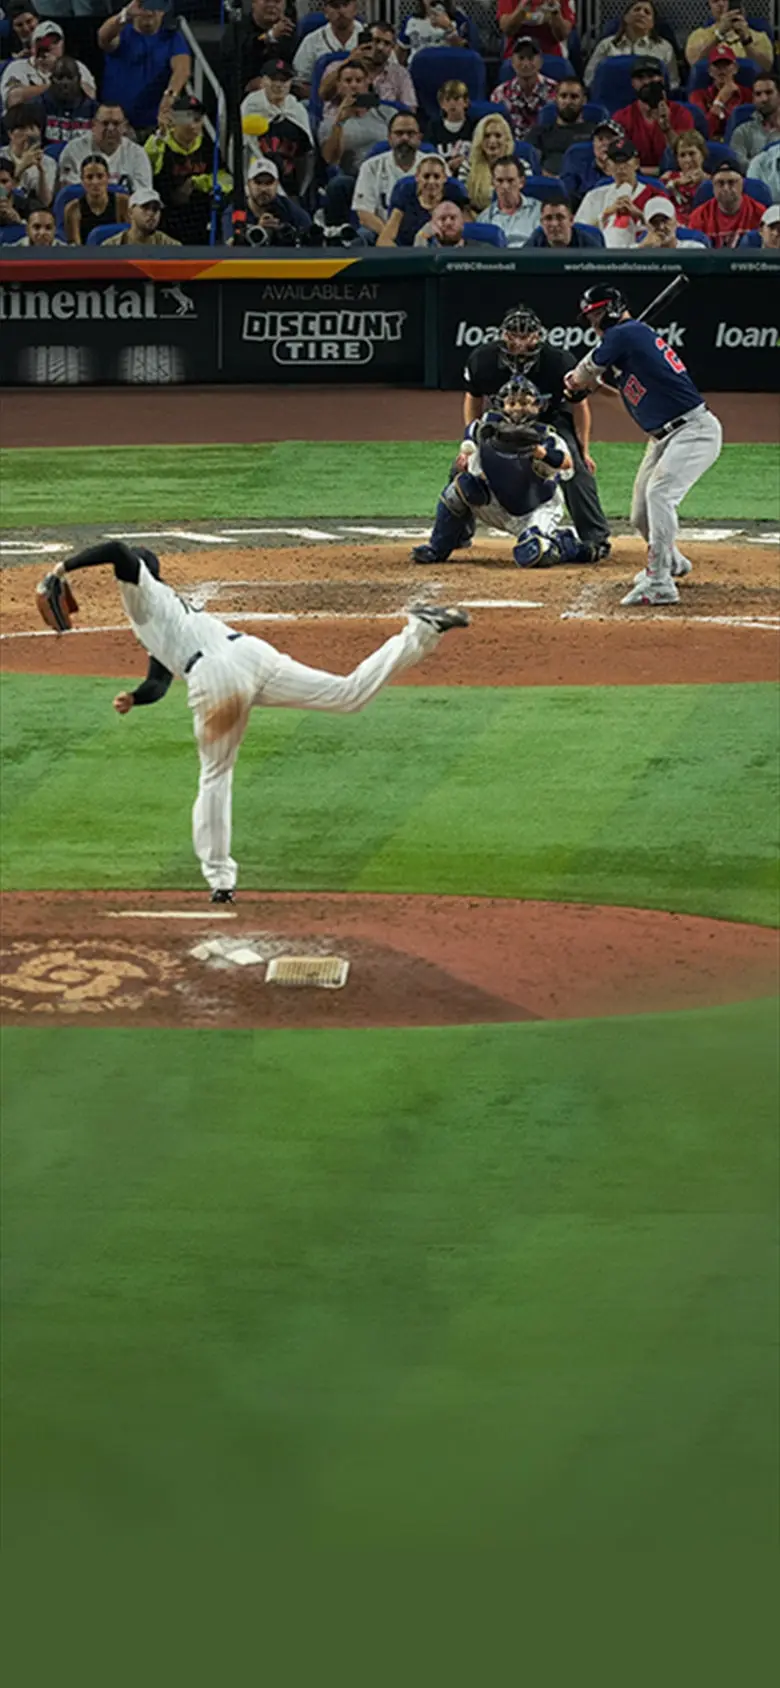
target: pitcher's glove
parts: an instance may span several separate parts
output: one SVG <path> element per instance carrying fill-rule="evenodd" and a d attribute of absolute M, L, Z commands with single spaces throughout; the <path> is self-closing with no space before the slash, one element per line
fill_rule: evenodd
<path fill-rule="evenodd" d="M 55 572 L 46 575 L 36 590 L 36 601 L 43 620 L 48 626 L 61 633 L 71 629 L 72 625 L 71 616 L 78 612 L 78 605 L 66 579 Z"/>
<path fill-rule="evenodd" d="M 494 421 L 488 420 L 479 427 L 479 443 L 490 442 L 496 450 L 503 454 L 524 456 L 532 454 L 536 446 L 542 442 L 546 431 L 543 425 L 532 422 L 514 424 L 508 421 Z"/>

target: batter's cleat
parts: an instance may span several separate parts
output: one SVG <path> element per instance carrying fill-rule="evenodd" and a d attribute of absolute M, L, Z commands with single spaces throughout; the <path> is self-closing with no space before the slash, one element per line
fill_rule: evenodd
<path fill-rule="evenodd" d="M 621 599 L 621 606 L 650 605 L 669 605 L 679 603 L 679 593 L 671 576 L 653 578 L 644 571 L 627 595 Z"/>
<path fill-rule="evenodd" d="M 235 894 L 232 889 L 224 888 L 218 888 L 213 891 L 210 899 L 212 904 L 220 905 L 231 904 L 235 902 Z"/>
<path fill-rule="evenodd" d="M 448 560 L 448 555 L 442 555 L 438 552 L 434 550 L 430 544 L 424 544 L 414 548 L 411 553 L 411 560 L 417 564 L 426 565 L 442 563 Z"/>
<path fill-rule="evenodd" d="M 679 552 L 675 550 L 671 570 L 673 578 L 683 578 L 691 573 L 693 566 L 689 559 Z"/>
<path fill-rule="evenodd" d="M 453 608 L 426 606 L 415 607 L 410 611 L 411 615 L 433 627 L 436 631 L 442 634 L 455 628 L 467 628 L 470 624 L 470 618 L 465 610 Z"/>

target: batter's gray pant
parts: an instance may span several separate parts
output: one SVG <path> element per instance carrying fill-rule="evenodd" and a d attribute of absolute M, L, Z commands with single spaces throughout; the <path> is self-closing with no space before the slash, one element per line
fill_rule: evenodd
<path fill-rule="evenodd" d="M 662 441 L 649 440 L 634 486 L 631 515 L 632 522 L 648 543 L 647 572 L 654 577 L 666 579 L 671 576 L 678 531 L 678 507 L 685 495 L 718 458 L 722 443 L 722 429 L 717 417 L 704 410 Z"/>

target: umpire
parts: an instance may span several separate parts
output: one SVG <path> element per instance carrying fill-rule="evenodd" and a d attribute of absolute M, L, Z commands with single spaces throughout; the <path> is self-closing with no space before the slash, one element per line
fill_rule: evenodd
<path fill-rule="evenodd" d="M 534 310 L 522 304 L 507 312 L 500 326 L 498 339 L 481 345 L 470 356 L 465 367 L 464 424 L 478 420 L 510 375 L 523 375 L 531 379 L 540 391 L 551 396 L 543 419 L 564 439 L 574 463 L 574 474 L 562 488 L 571 517 L 582 542 L 593 547 L 595 561 L 610 555 L 610 536 L 593 473 L 589 467 L 590 410 L 587 401 L 578 403 L 576 416 L 564 391 L 564 377 L 576 363 L 568 353 L 547 346 L 547 332 Z"/>

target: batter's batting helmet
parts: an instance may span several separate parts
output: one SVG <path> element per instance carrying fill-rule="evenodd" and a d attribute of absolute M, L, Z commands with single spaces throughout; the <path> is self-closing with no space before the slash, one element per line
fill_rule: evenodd
<path fill-rule="evenodd" d="M 579 307 L 579 320 L 585 326 L 592 326 L 594 317 L 598 315 L 600 322 L 608 326 L 617 324 L 628 309 L 627 303 L 619 289 L 606 285 L 596 285 L 587 289 L 581 297 Z"/>
<path fill-rule="evenodd" d="M 499 334 L 502 345 L 502 356 L 511 369 L 520 371 L 534 362 L 540 349 L 547 339 L 547 331 L 535 311 L 524 304 L 520 304 L 507 312 L 500 325 Z M 521 355 L 508 349 L 505 338 L 507 334 L 535 337 L 535 344 L 531 350 Z"/>

